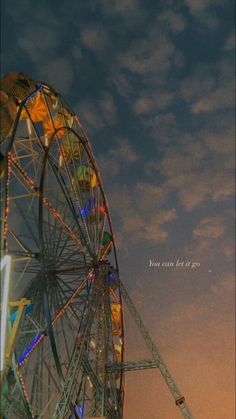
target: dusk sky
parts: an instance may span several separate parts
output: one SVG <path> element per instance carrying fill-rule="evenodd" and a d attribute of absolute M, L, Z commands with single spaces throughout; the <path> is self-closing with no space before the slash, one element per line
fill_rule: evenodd
<path fill-rule="evenodd" d="M 234 419 L 234 411 L 234 166 L 234 2 L 229 0 L 85 0 L 44 0 L 37 2 L 26 0 L 2 0 L 1 77 L 11 71 L 22 71 L 36 80 L 50 83 L 78 115 L 89 138 L 102 176 L 110 210 L 117 249 L 121 277 L 171 372 L 196 419 Z M 124 419 L 177 419 L 181 416 L 158 370 L 127 373 Z M 128 313 L 126 317 L 126 359 L 150 358 L 149 354 Z M 177 260 L 185 266 L 176 266 Z"/>

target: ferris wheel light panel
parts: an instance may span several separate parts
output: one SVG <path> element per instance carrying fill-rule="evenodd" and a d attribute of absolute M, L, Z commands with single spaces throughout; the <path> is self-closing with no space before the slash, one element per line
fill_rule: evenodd
<path fill-rule="evenodd" d="M 30 344 L 25 351 L 18 360 L 17 365 L 20 365 L 24 360 L 33 348 L 35 344 L 36 345 L 40 338 L 41 338 L 42 334 L 40 331 Z"/>
<path fill-rule="evenodd" d="M 5 344 L 6 339 L 7 317 L 8 298 L 9 292 L 10 274 L 10 270 L 11 258 L 9 255 L 5 255 L 1 261 L 1 274 L 3 270 L 5 267 L 5 273 L 3 276 L 3 290 L 2 297 L 1 318 L 1 362 L 0 367 L 1 371 L 3 370 L 4 366 Z"/>

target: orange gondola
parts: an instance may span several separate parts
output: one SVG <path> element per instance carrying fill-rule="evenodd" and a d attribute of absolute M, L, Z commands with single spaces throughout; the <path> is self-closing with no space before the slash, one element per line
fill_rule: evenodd
<path fill-rule="evenodd" d="M 62 108 L 54 117 L 49 117 L 45 120 L 43 124 L 45 133 L 48 137 L 49 138 L 61 138 L 65 135 L 67 127 L 71 127 L 73 123 L 73 117 L 66 108 Z M 74 133 L 70 133 L 70 135 L 72 134 Z"/>

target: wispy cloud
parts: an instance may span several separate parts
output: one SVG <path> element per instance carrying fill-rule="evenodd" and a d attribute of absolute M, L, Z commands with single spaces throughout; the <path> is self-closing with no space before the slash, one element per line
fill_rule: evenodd
<path fill-rule="evenodd" d="M 156 173 L 160 173 L 166 177 L 167 177 L 167 181 L 162 184 L 163 188 L 167 191 L 177 190 L 180 200 L 187 211 L 190 211 L 194 208 L 202 203 L 207 199 L 211 199 L 215 202 L 222 201 L 234 195 L 234 181 L 232 177 L 232 174 L 223 168 L 219 170 L 217 165 L 208 169 L 202 171 L 196 167 L 194 169 L 195 162 L 190 157 L 189 162 L 185 159 L 183 163 L 177 154 L 175 159 L 171 160 L 171 156 L 164 158 L 161 164 L 153 162 L 148 163 L 145 167 L 146 172 L 150 175 Z"/>
<path fill-rule="evenodd" d="M 172 10 L 168 9 L 166 9 L 166 10 L 159 14 L 157 20 L 159 24 L 162 23 L 165 25 L 165 29 L 168 30 L 172 31 L 174 33 L 182 32 L 185 29 L 186 25 L 186 21 L 184 17 L 181 13 L 177 13 Z"/>
<path fill-rule="evenodd" d="M 174 92 L 163 91 L 160 89 L 156 89 L 156 90 L 153 94 L 148 97 L 144 96 L 146 95 L 140 97 L 135 103 L 133 107 L 134 110 L 138 115 L 143 114 L 148 114 L 153 112 L 154 111 L 155 113 L 160 110 L 164 110 L 165 109 L 171 104 L 174 97 Z"/>
<path fill-rule="evenodd" d="M 135 89 L 134 84 L 132 80 L 132 76 L 126 73 L 123 73 L 116 65 L 112 65 L 112 73 L 109 78 L 109 83 L 112 87 L 116 89 L 116 90 L 119 94 L 127 99 L 135 92 Z"/>
<path fill-rule="evenodd" d="M 199 26 L 197 30 L 201 31 L 202 27 L 204 27 L 211 30 L 214 30 L 218 28 L 220 24 L 220 20 L 219 16 L 215 11 L 215 7 L 218 6 L 223 6 L 225 1 L 221 0 L 185 0 L 185 3 L 193 17 L 197 20 Z"/>
<path fill-rule="evenodd" d="M 216 239 L 220 237 L 224 234 L 225 227 L 224 226 L 224 222 L 222 218 L 223 217 L 206 217 L 200 221 L 199 225 L 194 229 L 193 234 L 194 237 L 199 237 L 212 238 Z"/>
<path fill-rule="evenodd" d="M 169 177 L 167 182 L 167 186 L 178 190 L 180 199 L 186 210 L 189 211 L 200 204 L 205 200 L 209 198 L 216 202 L 226 199 L 234 194 L 234 182 L 231 173 L 221 168 L 219 171 L 218 164 L 211 168 L 202 170 L 195 167 L 195 161 L 190 158 L 189 161 L 189 165 L 192 166 L 192 170 L 188 168 L 188 161 L 186 160 L 181 163 L 187 166 L 187 167 L 183 167 L 180 162 L 181 158 L 179 160 L 180 166 L 173 163 L 172 169 L 171 166 L 171 162 L 168 157 L 163 162 L 163 166 L 162 173 L 165 174 L 169 173 Z M 167 164 L 169 168 L 167 170 Z"/>
<path fill-rule="evenodd" d="M 64 95 L 68 93 L 73 84 L 74 80 L 74 70 L 73 65 L 70 60 L 66 57 L 61 57 L 51 61 L 46 64 L 40 66 L 40 70 L 38 74 L 43 80 L 47 80 L 47 82 L 52 84 L 55 88 L 60 93 Z"/>
<path fill-rule="evenodd" d="M 169 70 L 171 64 L 171 60 L 175 52 L 175 48 L 172 42 L 164 36 L 159 33 L 159 37 L 154 41 L 153 39 L 147 40 L 144 39 L 137 42 L 126 52 L 120 54 L 119 59 L 119 64 L 121 68 L 126 69 L 135 74 L 141 75 L 165 72 Z"/>
<path fill-rule="evenodd" d="M 123 238 L 127 237 L 129 241 L 134 243 L 138 241 L 143 243 L 154 242 L 158 243 L 166 241 L 168 238 L 168 224 L 175 220 L 177 217 L 177 211 L 173 208 L 169 208 L 165 206 L 166 196 L 165 190 L 151 183 L 142 183 L 138 182 L 131 190 L 127 186 L 120 187 L 113 185 L 112 189 L 109 193 L 110 203 L 113 214 L 119 219 L 119 233 Z"/>
<path fill-rule="evenodd" d="M 212 112 L 217 110 L 229 108 L 234 106 L 234 97 L 233 93 L 234 89 L 233 64 L 230 60 L 226 60 L 222 61 L 219 61 L 216 66 L 212 67 L 203 65 L 199 66 L 195 72 L 189 77 L 183 80 L 180 91 L 183 97 L 190 106 L 191 112 L 195 115 L 206 112 Z"/>
<path fill-rule="evenodd" d="M 188 244 L 185 244 L 185 252 L 188 257 L 194 258 L 199 261 L 204 265 L 206 270 L 214 271 L 218 276 L 224 266 L 223 271 L 224 273 L 227 265 L 227 269 L 233 268 L 234 262 L 234 245 L 232 232 L 234 223 L 234 216 L 229 214 L 226 210 L 217 215 L 214 215 L 202 218 L 193 228 L 192 237 Z"/>
<path fill-rule="evenodd" d="M 191 12 L 192 13 L 198 15 L 202 13 L 205 10 L 212 6 L 221 5 L 219 4 L 223 5 L 224 4 L 224 0 L 185 0 L 185 3 Z"/>
<path fill-rule="evenodd" d="M 138 8 L 139 2 L 138 0 L 115 0 L 112 2 L 111 2 L 108 0 L 102 0 L 101 3 L 103 7 L 105 12 L 111 14 L 122 14 L 132 11 L 130 12 L 135 12 L 135 9 Z"/>
<path fill-rule="evenodd" d="M 234 166 L 234 129 L 232 129 L 232 121 L 226 119 L 217 121 L 213 118 L 211 122 L 207 120 L 207 125 L 196 134 L 184 132 L 182 132 L 174 114 L 158 115 L 149 121 L 154 136 L 155 136 L 158 146 L 165 146 L 163 156 L 161 160 L 152 160 L 145 164 L 145 171 L 148 176 L 156 176 L 161 174 L 164 178 L 162 187 L 170 192 L 174 190 L 178 192 L 179 198 L 186 210 L 190 211 L 208 199 L 210 199 L 214 202 L 223 201 L 234 195 L 234 180 L 232 174 L 232 170 Z"/>
<path fill-rule="evenodd" d="M 84 46 L 89 49 L 93 51 L 98 53 L 105 50 L 108 44 L 108 36 L 106 31 L 103 27 L 98 25 L 93 25 L 95 26 L 89 26 L 84 28 L 81 33 L 81 41 Z"/>
<path fill-rule="evenodd" d="M 146 11 L 142 4 L 142 1 L 138 0 L 113 0 L 112 2 L 109 0 L 99 0 L 99 6 L 101 6 L 104 15 L 109 18 L 113 17 L 122 19 L 123 27 L 129 27 L 135 26 L 143 21 Z"/>
<path fill-rule="evenodd" d="M 61 34 L 59 28 L 51 28 L 45 24 L 31 23 L 27 24 L 24 30 L 20 30 L 20 33 L 17 40 L 17 43 L 19 47 L 28 57 L 33 63 L 39 65 L 39 63 L 45 64 L 45 61 L 48 62 L 52 59 L 57 59 L 57 48 L 59 47 L 61 40 Z"/>
<path fill-rule="evenodd" d="M 226 40 L 225 45 L 224 47 L 225 51 L 231 51 L 235 49 L 235 33 L 233 32 Z"/>
<path fill-rule="evenodd" d="M 164 188 L 148 182 L 139 182 L 136 184 L 135 191 L 135 195 L 141 212 L 144 214 L 148 212 L 154 212 L 161 208 L 166 199 L 167 195 L 167 193 L 165 189 Z M 160 219 L 160 223 L 162 223 L 163 219 L 163 215 L 162 214 L 162 219 Z M 173 214 L 173 211 L 170 212 Z M 159 216 L 160 218 L 160 214 L 159 212 Z"/>
<path fill-rule="evenodd" d="M 231 292 L 229 293 L 234 293 L 235 289 L 235 277 L 234 273 L 229 273 L 222 279 L 217 281 L 211 288 L 214 293 L 226 293 Z"/>
<path fill-rule="evenodd" d="M 112 95 L 109 93 L 104 93 L 99 101 L 99 105 L 102 113 L 103 113 L 105 122 L 109 125 L 112 125 L 116 120 L 117 112 L 117 108 L 115 105 Z"/>
<path fill-rule="evenodd" d="M 226 84 L 226 86 L 218 87 L 211 92 L 208 96 L 202 98 L 194 103 L 193 104 L 191 108 L 193 114 L 198 114 L 202 112 L 208 112 L 215 111 L 219 109 L 224 109 L 228 107 L 232 107 L 234 104 L 234 99 L 233 88 L 234 84 L 233 81 L 231 82 Z"/>
<path fill-rule="evenodd" d="M 85 99 L 81 101 L 78 105 L 79 114 L 81 117 L 81 121 L 87 126 L 92 130 L 96 130 L 97 131 L 101 129 L 106 126 L 111 126 L 116 123 L 117 109 L 113 98 L 111 94 L 104 92 L 99 99 L 95 99 L 93 100 L 89 99 Z"/>
<path fill-rule="evenodd" d="M 130 142 L 126 139 L 118 138 L 114 138 L 115 142 L 114 146 L 105 154 L 99 156 L 98 159 L 99 165 L 101 168 L 103 174 L 105 178 L 110 178 L 118 174 L 123 166 L 127 169 L 129 165 L 135 162 L 139 159 L 139 156 L 135 150 L 131 147 Z"/>
<path fill-rule="evenodd" d="M 132 148 L 130 144 L 127 139 L 120 139 L 116 142 L 118 142 L 117 146 L 115 148 L 111 148 L 109 152 L 109 155 L 114 158 L 117 159 L 121 162 L 126 162 L 132 163 L 138 160 L 138 155 Z"/>
<path fill-rule="evenodd" d="M 206 132 L 206 136 L 205 141 L 210 151 L 214 153 L 218 153 L 224 155 L 228 154 L 226 155 L 230 156 L 231 152 L 233 157 L 235 147 L 234 140 L 235 134 L 235 130 L 230 128 L 228 132 L 227 131 L 223 133 L 219 134 L 216 133 Z M 230 167 L 228 164 L 229 161 L 227 161 L 227 166 Z"/>

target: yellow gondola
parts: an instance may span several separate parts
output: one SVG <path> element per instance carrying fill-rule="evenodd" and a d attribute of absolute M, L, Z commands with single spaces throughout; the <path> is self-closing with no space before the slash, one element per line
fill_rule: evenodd
<path fill-rule="evenodd" d="M 121 305 L 117 303 L 113 303 L 111 304 L 112 322 L 112 331 L 113 335 L 120 335 L 121 333 Z"/>
<path fill-rule="evenodd" d="M 122 349 L 121 345 L 115 344 L 114 343 L 115 355 L 116 353 L 117 362 L 120 363 L 122 359 Z"/>
<path fill-rule="evenodd" d="M 81 160 L 84 153 L 84 149 L 81 142 L 80 142 L 78 138 L 73 132 L 69 131 L 68 131 L 62 141 L 62 146 L 65 157 L 68 162 L 69 163 L 73 162 L 71 161 Z"/>
<path fill-rule="evenodd" d="M 91 187 L 92 188 L 95 188 L 97 184 L 97 179 L 96 174 L 93 169 L 89 166 L 83 165 L 77 167 L 76 172 L 76 176 L 74 179 L 75 184 L 79 187 L 84 191 L 89 191 Z"/>

